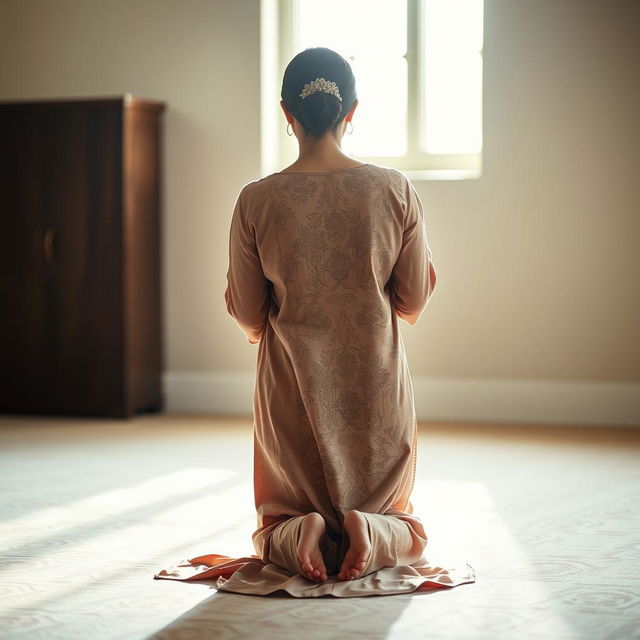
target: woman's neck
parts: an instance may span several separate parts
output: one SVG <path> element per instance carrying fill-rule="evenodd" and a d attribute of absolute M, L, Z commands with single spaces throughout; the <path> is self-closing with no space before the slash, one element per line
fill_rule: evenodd
<path fill-rule="evenodd" d="M 355 166 L 363 163 L 349 156 L 343 152 L 337 138 L 330 132 L 319 138 L 315 138 L 311 136 L 298 140 L 299 144 L 299 158 L 291 165 L 287 169 L 315 171 L 327 171 Z"/>

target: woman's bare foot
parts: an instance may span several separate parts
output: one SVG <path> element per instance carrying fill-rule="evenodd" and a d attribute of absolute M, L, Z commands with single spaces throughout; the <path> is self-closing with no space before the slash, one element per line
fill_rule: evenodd
<path fill-rule="evenodd" d="M 346 553 L 339 572 L 337 576 L 338 580 L 352 580 L 359 577 L 365 565 L 371 551 L 371 542 L 369 537 L 367 521 L 360 511 L 352 510 L 346 513 L 344 518 L 343 525 L 344 531 L 347 535 L 349 540 L 349 548 Z"/>
<path fill-rule="evenodd" d="M 324 518 L 318 512 L 312 512 L 305 515 L 302 521 L 297 549 L 297 556 L 300 564 L 302 575 L 316 581 L 323 581 L 327 580 L 327 574 L 322 553 L 320 549 L 320 541 L 326 534 L 326 524 Z"/>

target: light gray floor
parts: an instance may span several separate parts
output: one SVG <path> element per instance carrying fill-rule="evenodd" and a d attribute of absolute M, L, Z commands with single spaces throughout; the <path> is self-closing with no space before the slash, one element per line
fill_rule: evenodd
<path fill-rule="evenodd" d="M 574 638 L 624 640 L 640 637 L 640 431 L 519 426 L 461 425 L 421 425 L 414 505 L 430 536 L 425 556 L 444 567 L 467 561 L 477 570 L 477 583 L 420 594 L 341 599 L 327 597 L 304 600 L 282 595 L 263 597 L 217 592 L 212 581 L 185 583 L 152 579 L 156 571 L 205 552 L 237 556 L 254 554 L 250 537 L 254 528 L 251 421 L 200 416 L 143 416 L 127 422 L 77 419 L 40 419 L 6 416 L 0 417 L 0 638 L 90 639 L 192 638 L 418 638 L 467 639 Z"/>

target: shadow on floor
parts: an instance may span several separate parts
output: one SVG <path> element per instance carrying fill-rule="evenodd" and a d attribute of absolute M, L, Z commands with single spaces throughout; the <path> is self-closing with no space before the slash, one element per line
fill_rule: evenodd
<path fill-rule="evenodd" d="M 256 596 L 218 591 L 189 611 L 145 640 L 173 640 L 180 638 L 214 637 L 218 639 L 235 638 L 333 638 L 353 636 L 370 639 L 391 637 L 391 630 L 398 622 L 413 598 L 423 598 L 432 592 L 426 592 L 381 596 L 338 598 L 328 595 L 310 598 L 295 598 L 281 591 L 267 596 Z M 211 588 L 215 588 L 215 582 L 205 581 Z"/>

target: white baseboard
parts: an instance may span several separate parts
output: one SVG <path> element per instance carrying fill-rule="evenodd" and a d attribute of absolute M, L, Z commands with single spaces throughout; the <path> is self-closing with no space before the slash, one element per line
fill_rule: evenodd
<path fill-rule="evenodd" d="M 445 421 L 539 423 L 616 426 L 640 426 L 640 384 L 494 379 L 469 379 L 424 378 L 412 376 L 417 418 L 426 421 Z M 164 374 L 164 383 L 167 412 L 208 413 L 227 415 L 252 415 L 255 375 L 239 373 L 208 373 L 175 371 Z"/>

